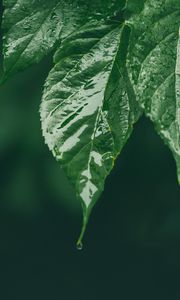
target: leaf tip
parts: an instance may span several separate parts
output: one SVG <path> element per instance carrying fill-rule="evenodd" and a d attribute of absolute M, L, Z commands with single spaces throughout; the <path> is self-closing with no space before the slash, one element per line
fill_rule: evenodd
<path fill-rule="evenodd" d="M 77 250 L 82 250 L 83 248 L 83 240 L 86 230 L 89 218 L 89 216 L 91 212 L 92 207 L 87 207 L 83 204 L 85 203 L 82 203 L 83 205 L 82 204 L 83 208 L 83 221 L 81 231 L 78 239 L 76 245 Z"/>
<path fill-rule="evenodd" d="M 76 244 L 77 251 L 78 250 L 82 250 L 83 248 L 83 242 L 82 242 L 84 237 L 88 221 L 87 215 L 85 214 L 84 214 L 82 227 L 81 230 L 78 240 Z"/>

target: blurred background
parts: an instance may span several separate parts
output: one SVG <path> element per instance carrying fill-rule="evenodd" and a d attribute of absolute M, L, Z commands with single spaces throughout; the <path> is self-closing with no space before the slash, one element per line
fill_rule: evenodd
<path fill-rule="evenodd" d="M 49 151 L 42 138 L 39 114 L 39 106 L 44 81 L 52 64 L 51 55 L 39 65 L 32 67 L 27 71 L 17 75 L 0 87 L 0 299 L 5 300 L 47 300 L 64 300 L 121 299 L 126 300 L 135 299 L 142 300 L 159 299 L 180 300 L 180 188 L 177 183 L 175 163 L 169 151 L 157 135 L 151 123 L 143 117 L 136 126 L 132 136 L 117 162 L 112 174 L 108 177 L 105 190 L 100 200 L 93 211 L 84 241 L 84 248 L 81 252 L 76 250 L 75 243 L 80 230 L 82 218 L 80 205 L 75 198 L 74 193 L 65 176 Z"/>

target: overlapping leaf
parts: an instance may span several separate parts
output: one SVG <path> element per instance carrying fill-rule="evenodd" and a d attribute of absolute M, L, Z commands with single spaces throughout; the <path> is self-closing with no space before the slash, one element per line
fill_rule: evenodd
<path fill-rule="evenodd" d="M 5 0 L 4 4 L 6 8 L 3 16 L 4 44 L 4 76 L 3 81 L 12 74 L 27 67 L 33 63 L 38 62 L 51 50 L 59 36 L 62 26 L 62 13 L 59 7 L 59 3 L 55 0 L 49 1 L 11 1 Z"/>
<path fill-rule="evenodd" d="M 127 66 L 129 76 L 139 102 L 146 114 L 154 123 L 157 131 L 172 151 L 177 163 L 179 180 L 180 182 L 180 173 L 179 169 L 180 161 L 180 115 L 179 111 L 180 107 L 179 92 L 179 47 L 177 55 L 177 48 L 179 35 L 180 17 L 180 0 L 148 0 L 144 1 L 144 6 L 141 12 L 130 18 L 129 23 L 132 29 L 128 55 L 127 56 Z"/>

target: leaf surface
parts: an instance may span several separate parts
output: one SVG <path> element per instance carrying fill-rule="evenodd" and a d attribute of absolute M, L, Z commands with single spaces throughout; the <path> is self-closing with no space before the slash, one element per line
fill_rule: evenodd
<path fill-rule="evenodd" d="M 46 83 L 41 108 L 41 115 L 43 132 L 46 141 L 50 149 L 63 168 L 76 190 L 77 196 L 80 200 L 83 206 L 84 218 L 84 226 L 78 243 L 80 243 L 92 208 L 103 190 L 105 180 L 114 165 L 114 161 L 126 142 L 132 130 L 132 127 L 140 115 L 140 111 L 134 97 L 133 93 L 128 85 L 127 79 L 122 71 L 124 67 L 124 58 L 121 53 L 127 52 L 123 40 L 128 34 L 124 28 L 124 24 L 120 22 L 114 21 L 108 22 L 90 21 L 65 40 L 55 55 L 55 66 L 50 73 Z"/>
<path fill-rule="evenodd" d="M 38 62 L 51 50 L 59 36 L 62 25 L 62 14 L 59 8 L 59 4 L 56 0 L 48 1 L 30 1 L 26 0 L 20 1 L 10 1 L 6 0 L 4 3 L 5 9 L 3 17 L 3 21 L 4 39 L 3 43 L 4 61 L 4 80 L 16 72 L 24 69 L 34 63 Z"/>
<path fill-rule="evenodd" d="M 179 94 L 180 86 L 179 77 L 180 53 L 178 41 L 179 37 L 180 13 L 180 0 L 149 0 L 145 1 L 140 1 L 142 9 L 140 13 L 134 15 L 128 20 L 132 30 L 128 54 L 127 57 L 127 67 L 129 76 L 137 98 L 146 115 L 152 120 L 158 133 L 171 150 L 177 163 L 179 182 L 180 180 L 180 103 Z M 130 6 L 131 1 L 128 2 Z"/>

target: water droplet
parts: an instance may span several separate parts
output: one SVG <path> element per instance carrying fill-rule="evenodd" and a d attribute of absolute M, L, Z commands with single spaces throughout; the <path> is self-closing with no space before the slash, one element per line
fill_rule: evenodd
<path fill-rule="evenodd" d="M 78 242 L 76 246 L 77 250 L 82 250 L 83 249 L 83 245 L 82 242 Z"/>

